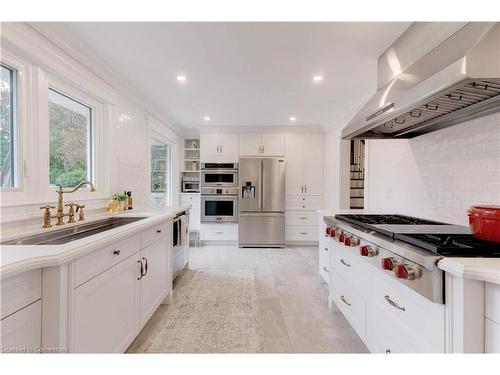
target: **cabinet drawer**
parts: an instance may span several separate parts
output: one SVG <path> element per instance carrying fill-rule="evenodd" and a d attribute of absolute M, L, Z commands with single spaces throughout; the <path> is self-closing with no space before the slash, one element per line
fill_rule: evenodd
<path fill-rule="evenodd" d="M 41 298 L 41 270 L 37 269 L 14 276 L 1 281 L 0 286 L 0 291 L 1 301 L 0 305 L 1 313 L 1 319 L 19 310 L 33 302 Z"/>
<path fill-rule="evenodd" d="M 319 273 L 323 280 L 328 284 L 329 284 L 330 273 L 329 266 L 329 260 L 328 249 L 327 247 L 325 251 L 325 248 L 319 248 Z"/>
<path fill-rule="evenodd" d="M 315 226 L 317 229 L 318 223 L 318 217 L 317 213 L 304 211 L 305 212 L 297 211 L 287 211 L 285 216 L 286 222 L 285 220 L 286 225 L 291 226 L 304 226 L 302 225 L 311 226 Z"/>
<path fill-rule="evenodd" d="M 158 224 L 146 230 L 141 233 L 141 243 L 140 247 L 143 248 L 151 244 L 159 239 L 164 237 L 168 235 L 172 225 L 172 221 L 162 223 Z"/>
<path fill-rule="evenodd" d="M 361 295 L 365 296 L 369 295 L 370 281 L 370 265 L 366 264 L 353 253 L 352 254 L 353 249 L 340 244 L 334 240 L 331 240 L 332 244 L 331 248 L 332 254 L 331 258 L 332 263 L 330 268 L 356 289 Z"/>
<path fill-rule="evenodd" d="M 485 319 L 485 353 L 500 353 L 500 325 L 488 319 Z"/>
<path fill-rule="evenodd" d="M 368 300 L 366 310 L 366 342 L 370 352 L 375 353 L 427 353 L 432 352 L 420 339 L 416 337 L 402 325 L 384 313 L 384 311 L 375 303 Z"/>
<path fill-rule="evenodd" d="M 286 241 L 318 241 L 317 234 L 317 228 L 313 227 L 290 226 L 286 226 Z"/>
<path fill-rule="evenodd" d="M 287 196 L 286 203 L 286 210 L 296 210 L 301 211 L 303 210 L 314 211 L 322 208 L 323 204 L 323 200 L 322 196 Z"/>
<path fill-rule="evenodd" d="M 200 221 L 201 213 L 200 209 L 191 209 L 189 215 L 189 227 L 190 231 L 199 231 L 200 229 Z"/>
<path fill-rule="evenodd" d="M 138 234 L 101 249 L 93 252 L 75 260 L 75 288 L 102 272 L 125 259 L 136 252 L 140 251 L 140 235 Z"/>
<path fill-rule="evenodd" d="M 348 284 L 343 281 L 341 277 L 335 276 L 331 278 L 330 291 L 333 300 L 339 309 L 349 322 L 361 339 L 365 340 L 366 331 L 365 316 L 365 299 L 360 295 Z"/>
<path fill-rule="evenodd" d="M 485 283 L 485 316 L 496 323 L 500 324 L 500 285 L 497 284 Z"/>
<path fill-rule="evenodd" d="M 7 352 L 18 353 L 20 349 L 22 353 L 38 352 L 36 351 L 41 348 L 41 300 L 38 300 L 4 319 L 0 321 L 1 342 L 2 352 Z"/>
<path fill-rule="evenodd" d="M 425 342 L 431 352 L 444 352 L 445 332 L 445 305 L 431 302 L 417 293 L 385 275 L 373 275 L 371 282 L 372 289 L 371 296 L 372 301 L 377 304 L 385 315 L 393 321 L 399 321 L 407 330 L 412 332 L 424 342 Z"/>
<path fill-rule="evenodd" d="M 201 240 L 209 240 L 232 241 L 236 241 L 238 238 L 238 228 L 237 224 L 201 224 Z"/>
<path fill-rule="evenodd" d="M 201 199 L 199 194 L 194 195 L 190 195 L 182 194 L 180 197 L 180 204 L 183 206 L 189 206 L 193 208 L 200 208 L 200 205 Z"/>

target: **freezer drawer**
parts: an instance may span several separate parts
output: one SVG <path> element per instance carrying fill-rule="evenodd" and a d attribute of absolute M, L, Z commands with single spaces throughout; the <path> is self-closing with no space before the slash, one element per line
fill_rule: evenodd
<path fill-rule="evenodd" d="M 285 243 L 285 217 L 284 213 L 247 213 L 239 215 L 239 247 L 284 247 Z"/>

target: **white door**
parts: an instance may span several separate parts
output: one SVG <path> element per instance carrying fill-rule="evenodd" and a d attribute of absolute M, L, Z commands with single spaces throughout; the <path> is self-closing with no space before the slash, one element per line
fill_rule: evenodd
<path fill-rule="evenodd" d="M 73 344 L 70 351 L 80 353 L 108 353 L 124 351 L 139 331 L 140 313 L 139 301 L 140 285 L 138 278 L 140 274 L 140 266 L 137 255 L 133 255 L 98 276 L 83 284 L 74 290 L 74 299 Z"/>
<path fill-rule="evenodd" d="M 285 134 L 262 134 L 263 154 L 265 156 L 283 156 L 285 153 Z"/>
<path fill-rule="evenodd" d="M 263 153 L 261 152 L 262 140 L 262 135 L 259 133 L 252 133 L 248 134 L 239 134 L 239 152 L 240 156 L 259 156 Z"/>
<path fill-rule="evenodd" d="M 323 195 L 323 159 L 324 137 L 322 134 L 306 134 L 304 141 L 304 166 L 303 179 L 305 187 L 305 193 L 308 195 Z"/>
<path fill-rule="evenodd" d="M 226 134 L 224 133 L 219 135 L 219 139 L 220 151 L 219 155 L 224 156 L 237 156 L 239 155 L 238 150 L 238 135 L 236 134 Z"/>
<path fill-rule="evenodd" d="M 172 249 L 170 243 L 171 238 L 168 237 L 160 239 L 141 250 L 141 259 L 144 265 L 144 275 L 141 280 L 141 324 L 144 324 L 151 316 L 168 293 L 170 293 L 172 284 L 172 263 Z"/>
<path fill-rule="evenodd" d="M 286 139 L 286 195 L 298 195 L 303 193 L 303 172 L 304 150 L 304 135 L 300 134 L 287 134 Z"/>
<path fill-rule="evenodd" d="M 200 156 L 218 156 L 219 154 L 219 134 L 201 134 L 200 137 Z"/>

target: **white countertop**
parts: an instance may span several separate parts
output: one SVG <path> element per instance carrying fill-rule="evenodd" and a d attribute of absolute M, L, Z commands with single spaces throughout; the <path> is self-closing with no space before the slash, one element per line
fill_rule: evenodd
<path fill-rule="evenodd" d="M 448 257 L 450 258 L 445 258 L 439 261 L 438 266 L 441 269 L 453 275 L 467 279 L 479 280 L 496 284 L 500 284 L 500 258 L 458 258 Z"/>
<path fill-rule="evenodd" d="M 167 207 L 136 209 L 122 213 L 110 214 L 101 212 L 97 213 L 87 213 L 86 223 L 101 219 L 115 216 L 124 217 L 147 217 L 129 224 L 61 245 L 2 245 L 0 252 L 0 277 L 4 278 L 33 269 L 61 265 L 96 249 L 110 244 L 122 238 L 139 232 L 152 225 L 174 218 L 177 213 L 188 210 L 189 206 L 180 206 L 175 208 Z M 39 224 L 32 228 L 21 226 L 19 230 L 11 230 L 2 233 L 2 241 L 17 237 L 41 233 L 45 233 L 78 224 L 78 222 L 74 224 L 65 224 L 63 228 L 56 227 L 48 229 L 41 229 Z"/>

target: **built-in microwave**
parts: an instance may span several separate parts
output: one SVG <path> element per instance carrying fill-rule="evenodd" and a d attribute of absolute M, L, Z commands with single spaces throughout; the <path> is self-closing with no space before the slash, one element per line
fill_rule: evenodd
<path fill-rule="evenodd" d="M 238 163 L 202 163 L 201 168 L 201 187 L 238 187 Z"/>

